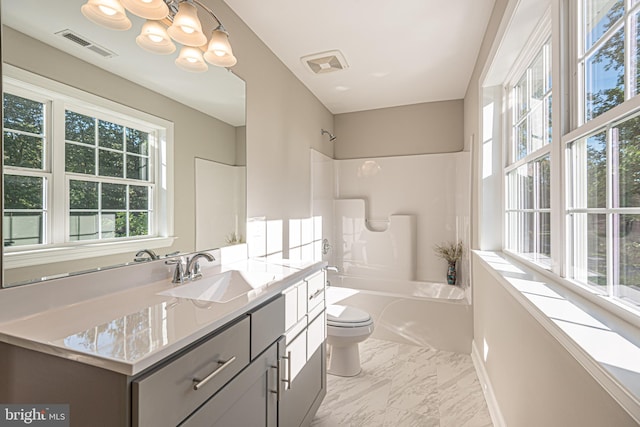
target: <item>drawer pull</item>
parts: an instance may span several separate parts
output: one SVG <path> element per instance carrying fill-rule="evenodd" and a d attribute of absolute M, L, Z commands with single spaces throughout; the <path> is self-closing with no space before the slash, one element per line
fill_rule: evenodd
<path fill-rule="evenodd" d="M 287 361 L 287 379 L 281 379 L 281 381 L 287 383 L 287 389 L 291 389 L 291 383 L 292 385 L 291 378 L 291 361 L 292 363 L 291 356 L 291 351 L 287 351 L 287 356 L 282 356 L 282 359 L 286 359 Z"/>
<path fill-rule="evenodd" d="M 217 369 L 208 375 L 203 379 L 194 378 L 193 381 L 194 382 L 193 389 L 197 391 L 221 372 L 236 360 L 236 356 L 234 356 L 225 362 L 226 361 L 217 361 L 221 365 Z"/>
<path fill-rule="evenodd" d="M 313 295 L 309 297 L 309 300 L 312 300 L 317 297 L 322 293 L 324 289 L 320 288 L 322 289 L 320 289 L 313 294 Z"/>

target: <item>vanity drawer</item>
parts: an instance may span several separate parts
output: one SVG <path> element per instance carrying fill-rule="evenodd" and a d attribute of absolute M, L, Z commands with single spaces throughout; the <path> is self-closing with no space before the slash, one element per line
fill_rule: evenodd
<path fill-rule="evenodd" d="M 261 353 L 281 336 L 285 331 L 285 296 L 280 296 L 250 314 L 251 322 L 251 360 L 255 359 Z"/>
<path fill-rule="evenodd" d="M 315 275 L 304 280 L 307 282 L 307 311 L 310 312 L 319 304 L 324 301 L 324 295 L 325 283 L 324 272 L 320 272 Z"/>
<path fill-rule="evenodd" d="M 211 338 L 190 351 L 145 377 L 134 381 L 132 386 L 133 392 L 133 426 L 176 425 L 210 397 L 230 380 L 249 363 L 250 353 L 250 320 L 247 316 L 239 322 Z M 200 384 L 199 389 L 195 389 L 196 384 Z"/>

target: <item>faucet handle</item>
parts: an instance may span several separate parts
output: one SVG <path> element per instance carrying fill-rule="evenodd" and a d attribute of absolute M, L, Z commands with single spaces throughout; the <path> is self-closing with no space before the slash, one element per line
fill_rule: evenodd
<path fill-rule="evenodd" d="M 177 284 L 183 284 L 185 279 L 185 271 L 183 262 L 181 258 L 176 258 L 174 259 L 166 260 L 165 263 L 167 265 L 176 265 L 173 275 L 172 283 Z"/>

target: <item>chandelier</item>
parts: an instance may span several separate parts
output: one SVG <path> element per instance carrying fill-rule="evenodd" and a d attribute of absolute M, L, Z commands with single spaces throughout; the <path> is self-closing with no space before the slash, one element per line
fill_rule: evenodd
<path fill-rule="evenodd" d="M 135 42 L 145 50 L 156 54 L 167 55 L 176 51 L 174 41 L 183 45 L 175 62 L 179 68 L 192 72 L 205 72 L 208 68 L 207 62 L 213 65 L 223 67 L 231 67 L 237 63 L 228 40 L 228 33 L 221 22 L 211 10 L 199 0 L 89 0 L 81 8 L 82 14 L 91 21 L 109 29 L 123 31 L 130 29 L 132 24 L 125 10 L 146 20 Z M 202 25 L 199 19 L 197 5 L 213 19 L 215 27 L 209 38 L 203 33 Z"/>

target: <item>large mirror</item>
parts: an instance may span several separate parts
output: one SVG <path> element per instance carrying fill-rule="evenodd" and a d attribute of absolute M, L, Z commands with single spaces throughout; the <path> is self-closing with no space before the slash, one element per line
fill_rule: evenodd
<path fill-rule="evenodd" d="M 3 231 L 4 287 L 133 262 L 139 249 L 150 249 L 158 255 L 201 250 L 242 242 L 246 220 L 245 189 L 245 83 L 231 71 L 210 65 L 207 72 L 189 73 L 175 66 L 180 47 L 170 55 L 154 55 L 143 50 L 134 42 L 145 20 L 129 14 L 133 26 L 128 31 L 112 31 L 93 24 L 80 13 L 85 0 L 2 0 L 3 95 L 5 116 L 3 130 L 5 143 L 4 164 L 5 205 Z M 205 32 L 216 25 L 204 12 L 201 19 Z M 147 235 L 146 241 L 135 240 Z M 137 261 L 150 256 L 142 254 Z"/>

